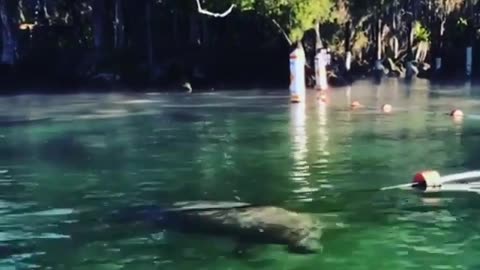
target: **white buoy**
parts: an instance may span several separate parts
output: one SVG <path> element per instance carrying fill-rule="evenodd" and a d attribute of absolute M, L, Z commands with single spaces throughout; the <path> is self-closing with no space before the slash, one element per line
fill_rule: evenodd
<path fill-rule="evenodd" d="M 303 49 L 297 47 L 290 55 L 290 87 L 291 102 L 295 103 L 304 102 L 306 89 L 305 82 L 305 55 Z"/>
<path fill-rule="evenodd" d="M 470 46 L 466 48 L 466 74 L 467 76 L 471 76 L 472 72 L 472 47 Z"/>
<path fill-rule="evenodd" d="M 316 87 L 314 87 L 318 90 L 325 90 L 328 88 L 327 73 L 326 68 L 328 61 L 328 56 L 325 50 L 322 49 L 315 57 L 315 75 Z"/>

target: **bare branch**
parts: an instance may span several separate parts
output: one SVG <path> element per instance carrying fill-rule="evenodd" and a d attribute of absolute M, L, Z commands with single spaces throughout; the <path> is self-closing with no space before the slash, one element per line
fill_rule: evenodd
<path fill-rule="evenodd" d="M 214 17 L 225 17 L 230 14 L 235 6 L 235 4 L 232 4 L 228 10 L 227 10 L 223 13 L 214 13 L 204 9 L 201 6 L 200 0 L 196 0 L 197 4 L 198 12 L 202 14 Z"/>
<path fill-rule="evenodd" d="M 290 39 L 288 35 L 278 22 L 274 19 L 272 19 L 273 24 L 281 31 L 284 37 L 287 41 L 290 44 L 288 45 L 292 45 L 292 41 Z"/>

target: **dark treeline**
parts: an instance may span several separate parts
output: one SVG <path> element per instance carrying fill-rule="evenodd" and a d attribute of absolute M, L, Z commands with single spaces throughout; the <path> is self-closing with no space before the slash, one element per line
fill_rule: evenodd
<path fill-rule="evenodd" d="M 347 51 L 351 52 L 353 62 L 348 74 L 355 76 L 367 75 L 372 72 L 376 60 L 381 61 L 389 76 L 405 76 L 407 63 L 413 61 L 423 76 L 465 74 L 465 52 L 468 45 L 473 47 L 473 74 L 477 73 L 479 64 L 476 24 L 477 0 L 290 0 L 284 1 L 264 0 L 117 0 L 0 0 L 1 54 L 0 78 L 2 85 L 65 87 L 93 85 L 100 86 L 157 86 L 177 88 L 188 81 L 196 88 L 261 87 L 284 87 L 288 85 L 288 55 L 295 46 L 301 45 L 307 56 L 307 82 L 312 85 L 313 59 L 316 49 L 327 47 L 332 51 L 333 61 L 330 67 L 330 80 L 333 84 L 346 74 L 345 57 Z M 224 18 L 198 12 L 199 3 L 204 10 L 221 13 L 233 7 Z M 436 64 L 441 57 L 441 66 Z"/>

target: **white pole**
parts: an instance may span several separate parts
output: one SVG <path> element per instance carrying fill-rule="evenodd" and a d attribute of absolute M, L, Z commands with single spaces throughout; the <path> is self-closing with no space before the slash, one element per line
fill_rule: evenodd
<path fill-rule="evenodd" d="M 346 58 L 345 65 L 346 71 L 350 71 L 351 67 L 351 64 L 352 54 L 349 50 L 346 54 Z"/>
<path fill-rule="evenodd" d="M 324 49 L 322 49 L 315 57 L 315 75 L 316 87 L 314 87 L 318 90 L 324 90 L 328 89 L 328 84 L 326 67 L 328 62 L 328 55 Z"/>
<path fill-rule="evenodd" d="M 301 48 L 296 48 L 290 55 L 290 87 L 291 102 L 294 103 L 304 102 L 305 98 L 305 87 L 306 89 L 305 82 L 305 54 Z"/>

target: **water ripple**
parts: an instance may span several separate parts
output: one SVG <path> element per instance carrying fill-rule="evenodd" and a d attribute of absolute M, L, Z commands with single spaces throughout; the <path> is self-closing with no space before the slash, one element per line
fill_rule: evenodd
<path fill-rule="evenodd" d="M 5 242 L 22 240 L 43 239 L 69 239 L 70 237 L 71 236 L 54 233 L 36 233 L 20 231 L 8 231 L 4 232 L 0 232 L 0 242 Z"/>

